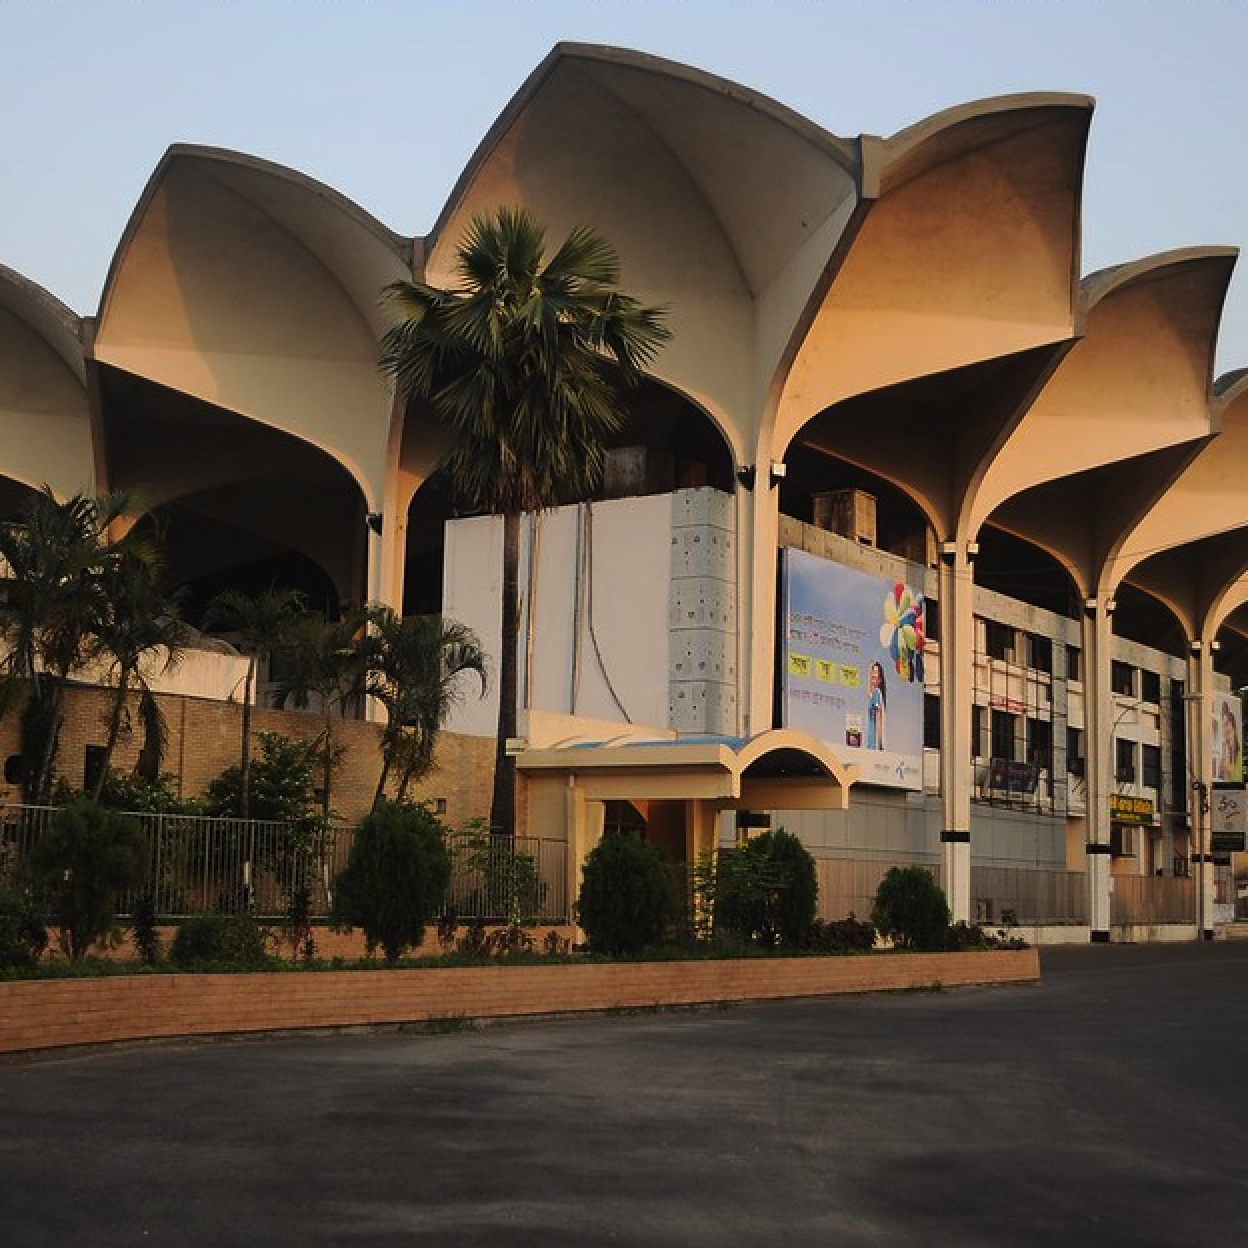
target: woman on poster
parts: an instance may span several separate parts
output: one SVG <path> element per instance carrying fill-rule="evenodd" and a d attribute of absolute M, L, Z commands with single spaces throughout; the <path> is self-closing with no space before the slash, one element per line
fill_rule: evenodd
<path fill-rule="evenodd" d="M 870 664 L 867 715 L 867 734 L 866 745 L 867 749 L 884 750 L 884 741 L 887 693 L 886 682 L 882 666 L 877 660 Z"/>

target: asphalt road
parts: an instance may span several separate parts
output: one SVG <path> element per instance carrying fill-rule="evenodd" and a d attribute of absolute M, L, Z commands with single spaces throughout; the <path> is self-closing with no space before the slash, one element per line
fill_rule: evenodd
<path fill-rule="evenodd" d="M 261 1245 L 267 1248 L 326 1245 L 585 1246 L 858 1246 L 1240 1246 L 1248 1229 L 1248 943 L 1174 946 L 1092 946 L 1044 951 L 1041 985 L 832 999 L 723 1009 L 513 1023 L 451 1034 L 344 1034 L 134 1047 L 0 1064 L 0 1244 L 5 1248 L 134 1245 Z"/>

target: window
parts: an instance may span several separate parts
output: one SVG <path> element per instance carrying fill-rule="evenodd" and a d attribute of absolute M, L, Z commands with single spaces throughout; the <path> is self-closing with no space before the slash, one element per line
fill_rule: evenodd
<path fill-rule="evenodd" d="M 1114 824 L 1111 828 L 1111 837 L 1110 848 L 1112 857 L 1136 857 L 1136 836 L 1137 830 L 1134 826 L 1128 825 Z"/>
<path fill-rule="evenodd" d="M 997 621 L 985 620 L 985 650 L 990 658 L 1010 661 L 1014 660 L 1014 646 L 1015 642 L 1014 631 L 1010 626 Z"/>
<path fill-rule="evenodd" d="M 923 704 L 923 728 L 924 732 L 923 743 L 926 748 L 939 749 L 941 740 L 941 713 L 940 698 L 935 695 L 925 693 Z"/>
<path fill-rule="evenodd" d="M 1135 693 L 1135 680 L 1136 670 L 1131 665 L 1114 660 L 1111 665 L 1111 687 L 1113 692 L 1121 696 L 1132 697 Z"/>
<path fill-rule="evenodd" d="M 1144 743 L 1141 750 L 1141 777 L 1143 786 L 1160 791 L 1162 782 L 1161 765 L 1161 748 Z"/>
<path fill-rule="evenodd" d="M 1140 695 L 1143 702 L 1159 706 L 1161 699 L 1161 678 L 1159 674 L 1142 668 L 1140 674 Z"/>
<path fill-rule="evenodd" d="M 1120 782 L 1127 783 L 1135 781 L 1136 773 L 1135 758 L 1136 742 L 1126 739 L 1118 738 L 1115 743 L 1115 779 Z"/>
<path fill-rule="evenodd" d="M 1015 750 L 1018 739 L 1018 716 L 994 708 L 991 712 L 991 758 L 1015 760 L 1016 756 Z"/>
<path fill-rule="evenodd" d="M 1068 726 L 1066 732 L 1067 770 L 1070 775 L 1082 776 L 1085 772 L 1085 760 L 1082 729 Z"/>
<path fill-rule="evenodd" d="M 1066 653 L 1066 673 L 1068 681 L 1077 682 L 1081 680 L 1081 652 L 1079 648 L 1074 646 L 1067 646 Z"/>
<path fill-rule="evenodd" d="M 1052 771 L 1052 742 L 1051 723 L 1047 720 L 1027 718 L 1027 762 L 1039 768 Z"/>
<path fill-rule="evenodd" d="M 982 756 L 982 746 L 984 730 L 984 707 L 977 705 L 972 706 L 972 728 L 971 732 L 972 746 L 972 758 Z"/>
<path fill-rule="evenodd" d="M 924 597 L 924 617 L 925 637 L 931 641 L 940 641 L 940 605 L 938 601 L 930 597 Z"/>
<path fill-rule="evenodd" d="M 1052 673 L 1052 639 L 1028 633 L 1026 637 L 1027 647 L 1027 665 L 1034 670 L 1050 674 Z"/>

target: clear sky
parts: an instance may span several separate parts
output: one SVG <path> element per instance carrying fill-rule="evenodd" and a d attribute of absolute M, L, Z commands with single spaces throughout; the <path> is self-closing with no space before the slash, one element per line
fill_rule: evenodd
<path fill-rule="evenodd" d="M 1085 180 L 1083 272 L 1179 247 L 1248 244 L 1248 0 L 0 0 L 0 262 L 45 287 L 79 313 L 94 314 L 111 257 L 147 181 L 168 145 L 181 142 L 215 145 L 263 157 L 323 181 L 401 234 L 428 232 L 463 168 L 498 113 L 556 42 L 577 41 L 626 47 L 686 63 L 766 94 L 839 135 L 891 134 L 945 107 L 994 95 L 1036 90 L 1084 92 L 1097 98 Z M 1234 278 L 1219 341 L 1218 371 L 1248 367 L 1248 260 Z"/>

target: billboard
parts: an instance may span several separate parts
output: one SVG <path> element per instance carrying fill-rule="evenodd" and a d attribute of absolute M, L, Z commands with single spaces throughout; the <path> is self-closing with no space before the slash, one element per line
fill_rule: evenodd
<path fill-rule="evenodd" d="M 1213 722 L 1211 726 L 1212 758 L 1212 775 L 1215 782 L 1219 781 L 1240 783 L 1244 780 L 1242 741 L 1242 704 L 1237 694 L 1212 693 Z"/>
<path fill-rule="evenodd" d="M 781 713 L 784 726 L 802 730 L 828 743 L 839 757 L 860 767 L 860 782 L 913 790 L 922 788 L 922 753 L 925 628 L 924 595 L 901 581 L 864 573 L 791 548 L 782 551 L 783 619 L 781 654 Z"/>

